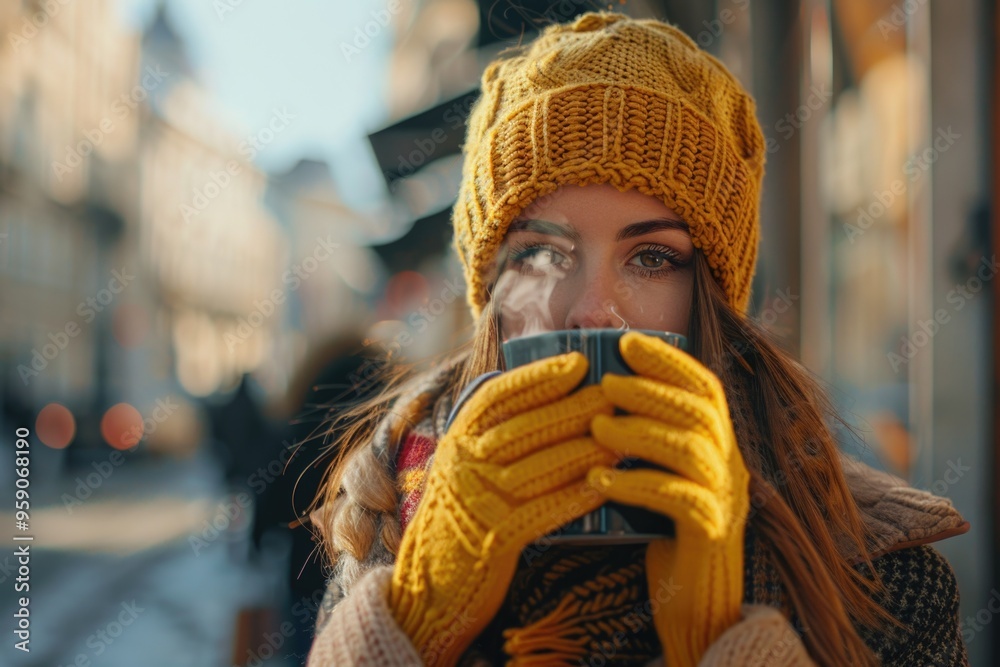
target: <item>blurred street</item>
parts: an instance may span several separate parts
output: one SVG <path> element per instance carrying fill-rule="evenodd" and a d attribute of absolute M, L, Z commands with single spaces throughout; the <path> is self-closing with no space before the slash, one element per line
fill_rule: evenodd
<path fill-rule="evenodd" d="M 0 653 L 0 664 L 45 667 L 88 665 L 133 667 L 139 655 L 144 666 L 298 665 L 305 661 L 291 655 L 291 642 L 277 641 L 271 660 L 234 662 L 233 650 L 239 609 L 275 604 L 285 568 L 280 548 L 272 548 L 259 559 L 249 560 L 249 514 L 243 511 L 215 538 L 205 522 L 218 521 L 226 493 L 216 464 L 206 455 L 180 461 L 131 460 L 114 471 L 90 497 L 78 504 L 65 501 L 94 467 L 49 480 L 35 492 L 45 501 L 32 513 L 31 582 L 31 653 L 23 654 L 6 641 Z M 0 558 L 0 579 L 14 577 L 9 549 Z M 14 601 L 5 590 L 2 613 L 10 619 Z M 251 645 L 257 655 L 268 654 L 266 639 Z M 13 525 L 10 513 L 0 515 L 1 525 Z"/>

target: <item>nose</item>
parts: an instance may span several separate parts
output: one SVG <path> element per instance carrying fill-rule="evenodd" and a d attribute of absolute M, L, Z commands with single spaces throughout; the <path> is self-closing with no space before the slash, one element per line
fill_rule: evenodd
<path fill-rule="evenodd" d="M 584 287 L 574 298 L 572 304 L 568 310 L 565 325 L 565 329 L 592 328 L 620 328 L 624 321 L 617 313 L 621 311 L 617 306 L 611 286 L 611 280 L 602 276 L 595 276 L 588 280 Z"/>

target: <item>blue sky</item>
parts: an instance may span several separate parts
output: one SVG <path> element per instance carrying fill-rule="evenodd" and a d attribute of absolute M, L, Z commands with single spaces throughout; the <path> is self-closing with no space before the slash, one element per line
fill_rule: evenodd
<path fill-rule="evenodd" d="M 394 38 L 390 28 L 380 31 L 366 48 L 347 63 L 340 44 L 353 41 L 355 28 L 371 20 L 371 12 L 385 9 L 385 0 L 355 0 L 334 3 L 329 0 L 294 0 L 282 2 L 262 2 L 258 0 L 166 0 L 168 15 L 184 40 L 200 81 L 214 96 L 226 118 L 236 127 L 251 131 L 265 127 L 276 109 L 285 108 L 296 116 L 295 122 L 257 155 L 256 161 L 264 170 L 282 172 L 304 156 L 330 161 L 344 201 L 359 207 L 374 201 L 383 185 L 364 135 L 389 123 L 384 105 L 388 56 Z M 141 28 L 151 19 L 157 0 L 118 0 L 125 23 Z"/>

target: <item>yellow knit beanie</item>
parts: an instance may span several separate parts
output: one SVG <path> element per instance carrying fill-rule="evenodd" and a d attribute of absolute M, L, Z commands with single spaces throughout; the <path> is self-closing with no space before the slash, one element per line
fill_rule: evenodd
<path fill-rule="evenodd" d="M 759 197 L 765 155 L 763 134 L 755 117 L 754 101 L 724 66 L 675 27 L 651 19 L 637 20 L 614 13 L 587 13 L 570 24 L 549 26 L 523 54 L 491 63 L 482 76 L 482 93 L 470 115 L 465 146 L 462 184 L 453 213 L 455 240 L 468 284 L 468 300 L 477 317 L 487 301 L 497 253 L 510 222 L 531 202 L 567 184 L 609 183 L 621 190 L 634 189 L 662 200 L 689 224 L 693 245 L 705 254 L 714 276 L 737 311 L 746 311 L 756 258 L 759 233 Z"/>

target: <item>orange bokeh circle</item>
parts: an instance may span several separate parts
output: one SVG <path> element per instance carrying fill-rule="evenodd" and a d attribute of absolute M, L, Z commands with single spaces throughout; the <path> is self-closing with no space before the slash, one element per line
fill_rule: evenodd
<path fill-rule="evenodd" d="M 128 403 L 118 403 L 107 410 L 101 420 L 100 428 L 102 436 L 107 443 L 115 449 L 124 450 L 134 447 L 142 437 L 144 432 L 143 420 L 141 415 L 137 409 Z"/>
<path fill-rule="evenodd" d="M 36 434 L 42 443 L 54 449 L 62 449 L 66 447 L 72 442 L 75 435 L 76 427 L 75 419 L 69 409 L 59 403 L 51 403 L 43 407 L 36 417 L 35 428 Z"/>

